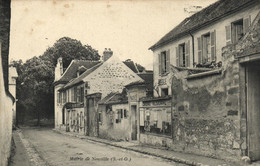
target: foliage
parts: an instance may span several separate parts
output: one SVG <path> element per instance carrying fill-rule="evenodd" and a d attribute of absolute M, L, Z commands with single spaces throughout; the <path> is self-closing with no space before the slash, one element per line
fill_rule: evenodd
<path fill-rule="evenodd" d="M 62 57 L 64 61 L 64 67 L 66 68 L 69 64 L 72 59 L 97 60 L 99 60 L 100 56 L 97 51 L 90 46 L 82 45 L 80 41 L 66 37 L 63 37 L 56 42 L 53 46 L 49 48 L 39 57 L 34 57 L 30 59 L 23 63 L 22 60 L 14 61 L 12 63 L 17 69 L 18 74 L 17 83 L 17 115 L 20 122 L 27 118 L 32 119 L 37 118 L 39 123 L 40 118 L 54 118 L 54 100 L 53 91 L 54 71 L 56 64 L 57 58 Z"/>

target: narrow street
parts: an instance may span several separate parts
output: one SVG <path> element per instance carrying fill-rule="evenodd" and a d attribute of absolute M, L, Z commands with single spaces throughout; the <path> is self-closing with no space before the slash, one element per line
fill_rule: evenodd
<path fill-rule="evenodd" d="M 47 163 L 47 165 L 67 166 L 92 165 L 99 166 L 108 165 L 118 165 L 122 166 L 126 165 L 143 166 L 158 165 L 162 166 L 179 165 L 184 165 L 177 163 L 172 162 L 159 158 L 153 157 L 135 152 L 129 151 L 103 144 L 77 138 L 62 135 L 57 133 L 53 131 L 49 128 L 23 128 L 22 132 L 24 136 L 24 140 L 28 140 L 35 150 L 28 153 L 38 153 L 38 156 Z"/>

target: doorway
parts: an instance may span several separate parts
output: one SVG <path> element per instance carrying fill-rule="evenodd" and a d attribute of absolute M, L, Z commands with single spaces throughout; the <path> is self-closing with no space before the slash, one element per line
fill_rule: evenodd
<path fill-rule="evenodd" d="M 136 118 L 137 114 L 137 106 L 135 105 L 131 105 L 131 117 L 132 131 L 131 136 L 132 140 L 137 140 L 137 116 Z"/>
<path fill-rule="evenodd" d="M 260 61 L 256 62 L 252 62 L 248 64 L 246 68 L 247 96 L 247 107 L 248 133 L 248 149 L 249 157 L 250 157 L 252 161 L 260 160 Z"/>

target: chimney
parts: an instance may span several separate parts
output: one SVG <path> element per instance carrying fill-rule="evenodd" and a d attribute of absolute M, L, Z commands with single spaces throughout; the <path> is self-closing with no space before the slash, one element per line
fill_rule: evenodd
<path fill-rule="evenodd" d="M 107 61 L 113 54 L 113 51 L 109 48 L 107 49 L 106 47 L 105 50 L 104 49 L 102 58 L 103 62 Z"/>
<path fill-rule="evenodd" d="M 57 63 L 55 69 L 55 80 L 59 80 L 61 77 L 63 73 L 63 66 L 62 57 L 60 57 L 57 59 Z"/>

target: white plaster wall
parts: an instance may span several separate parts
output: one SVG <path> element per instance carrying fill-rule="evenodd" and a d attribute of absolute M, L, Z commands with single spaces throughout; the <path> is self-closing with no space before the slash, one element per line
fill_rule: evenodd
<path fill-rule="evenodd" d="M 11 97 L 8 96 L 5 91 L 4 84 L 3 69 L 2 65 L 2 61 L 0 59 L 0 160 L 0 165 L 4 165 L 3 166 L 7 165 L 8 159 L 10 155 L 11 142 L 12 132 L 12 107 L 13 105 Z M 1 51 L 1 47 L 0 49 Z"/>

